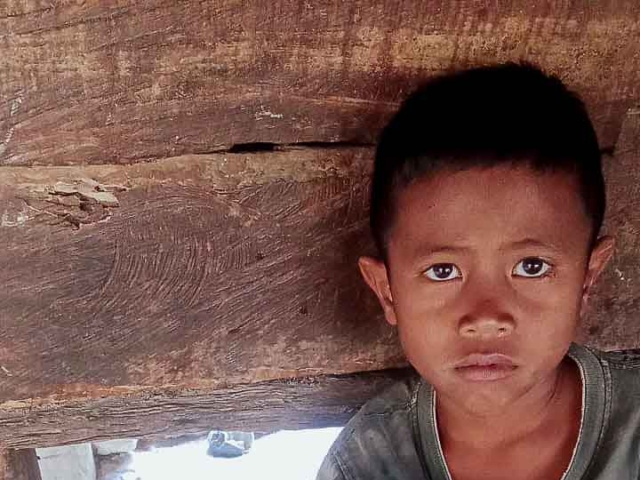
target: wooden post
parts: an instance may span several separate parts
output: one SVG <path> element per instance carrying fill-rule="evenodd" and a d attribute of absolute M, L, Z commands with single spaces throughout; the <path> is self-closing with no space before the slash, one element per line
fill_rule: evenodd
<path fill-rule="evenodd" d="M 29 449 L 15 450 L 12 449 L 0 451 L 0 480 L 42 480 L 38 463 L 38 460 L 35 449 Z"/>

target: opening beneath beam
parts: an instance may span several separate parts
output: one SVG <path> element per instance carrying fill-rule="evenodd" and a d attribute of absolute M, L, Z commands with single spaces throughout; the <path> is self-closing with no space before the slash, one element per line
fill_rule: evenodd
<path fill-rule="evenodd" d="M 277 478 L 281 480 L 305 480 L 315 478 L 321 463 L 333 442 L 341 431 L 341 427 L 300 430 L 283 430 L 268 434 L 212 430 L 208 435 L 191 435 L 164 441 L 149 441 L 129 439 L 38 449 L 39 462 L 43 480 L 174 480 L 178 478 L 187 478 L 191 480 L 209 480 L 213 478 L 232 478 L 240 480 L 255 480 L 261 478 Z"/>

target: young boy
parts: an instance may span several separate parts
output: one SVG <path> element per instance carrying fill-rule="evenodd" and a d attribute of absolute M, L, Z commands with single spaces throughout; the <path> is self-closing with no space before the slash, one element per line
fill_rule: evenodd
<path fill-rule="evenodd" d="M 613 238 L 598 236 L 605 209 L 605 192 L 598 141 L 582 102 L 557 79 L 530 65 L 507 64 L 469 70 L 436 78 L 410 96 L 382 133 L 377 150 L 371 193 L 371 226 L 380 257 L 361 257 L 359 264 L 363 278 L 379 299 L 388 323 L 397 327 L 403 350 L 419 376 L 398 384 L 366 404 L 346 426 L 326 456 L 317 478 L 323 480 L 428 479 L 432 480 L 529 479 L 640 479 L 640 357 L 629 352 L 603 353 L 572 343 L 592 286 L 613 253 Z"/>

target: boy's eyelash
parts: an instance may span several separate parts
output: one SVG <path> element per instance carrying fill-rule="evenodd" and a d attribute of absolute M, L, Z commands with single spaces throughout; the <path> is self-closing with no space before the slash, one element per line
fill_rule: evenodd
<path fill-rule="evenodd" d="M 541 260 L 549 266 L 549 270 L 542 275 L 535 277 L 530 277 L 515 275 L 512 277 L 519 278 L 527 279 L 529 280 L 538 279 L 538 280 L 556 276 L 556 267 L 554 263 L 542 257 L 530 256 L 520 259 L 514 266 L 514 268 L 521 262 L 525 259 L 530 258 L 536 258 Z M 430 264 L 426 267 L 419 269 L 419 275 L 425 277 L 427 271 L 435 266 L 440 265 L 444 265 L 448 264 L 453 265 L 457 268 L 460 273 L 462 278 L 466 277 L 465 276 L 463 270 L 454 263 L 452 262 L 439 262 Z"/>

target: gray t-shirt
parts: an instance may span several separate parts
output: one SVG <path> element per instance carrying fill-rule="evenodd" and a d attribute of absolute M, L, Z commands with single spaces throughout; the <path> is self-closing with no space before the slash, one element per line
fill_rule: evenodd
<path fill-rule="evenodd" d="M 451 480 L 438 436 L 435 414 L 435 395 L 431 386 L 417 375 L 391 387 L 379 396 L 369 401 L 348 423 L 330 449 L 320 469 L 316 480 Z M 573 343 L 567 355 L 577 363 L 581 374 L 583 389 L 582 416 L 579 437 L 569 466 L 562 480 L 611 480 L 640 479 L 640 350 L 601 352 Z"/>

